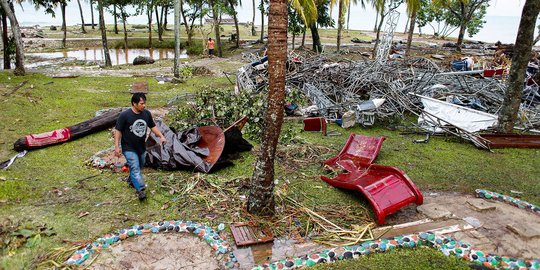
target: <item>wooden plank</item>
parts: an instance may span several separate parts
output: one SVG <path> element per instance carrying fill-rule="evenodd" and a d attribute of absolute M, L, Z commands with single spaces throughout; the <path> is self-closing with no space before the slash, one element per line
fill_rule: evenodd
<path fill-rule="evenodd" d="M 261 228 L 257 226 L 253 225 L 249 223 L 237 223 L 235 224 L 231 224 L 231 230 L 237 246 L 243 246 L 269 242 L 273 240 L 273 236 L 270 230 Z"/>

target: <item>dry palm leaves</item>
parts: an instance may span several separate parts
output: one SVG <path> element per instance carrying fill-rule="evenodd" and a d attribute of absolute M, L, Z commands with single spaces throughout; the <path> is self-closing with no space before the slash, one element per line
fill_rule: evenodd
<path fill-rule="evenodd" d="M 313 237 L 313 241 L 332 246 L 345 246 L 357 244 L 364 241 L 373 240 L 373 235 L 371 230 L 375 225 L 370 222 L 364 225 L 353 225 L 351 229 L 347 229 L 334 223 L 322 215 L 306 207 L 290 197 L 284 196 L 278 192 L 277 195 L 284 202 L 289 204 L 298 211 L 308 216 L 305 232 L 309 231 L 310 223 L 317 235 Z M 290 219 L 292 215 L 287 215 L 284 219 Z M 290 230 L 293 235 L 295 234 L 295 230 Z"/>

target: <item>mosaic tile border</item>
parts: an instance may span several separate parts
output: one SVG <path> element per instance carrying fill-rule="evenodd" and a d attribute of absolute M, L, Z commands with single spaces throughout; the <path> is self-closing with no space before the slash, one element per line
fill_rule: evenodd
<path fill-rule="evenodd" d="M 328 249 L 321 252 L 295 258 L 281 260 L 270 264 L 258 265 L 251 269 L 256 270 L 293 269 L 312 266 L 319 263 L 331 263 L 340 260 L 357 258 L 374 253 L 379 253 L 398 248 L 412 248 L 422 246 L 427 246 L 436 248 L 444 254 L 448 256 L 455 256 L 477 264 L 492 268 L 515 269 L 527 269 L 536 270 L 540 269 L 540 259 L 526 260 L 488 254 L 473 248 L 471 245 L 463 243 L 447 237 L 429 232 L 423 232 L 421 233 L 398 236 L 391 238 L 364 242 L 360 245 L 351 246 Z"/>
<path fill-rule="evenodd" d="M 215 251 L 218 257 L 228 269 L 238 268 L 239 264 L 236 259 L 228 242 L 222 238 L 215 230 L 208 226 L 196 222 L 177 220 L 175 221 L 164 221 L 142 224 L 119 230 L 113 234 L 108 234 L 83 248 L 78 250 L 65 262 L 66 264 L 79 265 L 92 256 L 97 251 L 109 248 L 112 245 L 125 239 L 139 235 L 154 233 L 160 233 L 171 232 L 184 233 L 188 232 L 200 237 Z"/>
<path fill-rule="evenodd" d="M 519 208 L 524 209 L 531 211 L 536 214 L 540 215 L 540 207 L 531 203 L 505 195 L 490 191 L 482 189 L 478 189 L 474 192 L 476 192 L 477 196 L 482 198 L 495 200 L 505 202 L 511 205 L 515 206 Z"/>

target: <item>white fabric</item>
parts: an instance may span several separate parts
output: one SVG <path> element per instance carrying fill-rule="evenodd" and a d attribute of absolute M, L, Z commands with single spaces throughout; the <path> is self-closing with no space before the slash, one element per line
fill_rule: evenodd
<path fill-rule="evenodd" d="M 423 96 L 416 95 L 420 97 L 424 107 L 424 111 L 446 121 L 450 124 L 456 126 L 469 132 L 477 132 L 496 125 L 497 121 L 497 116 L 472 109 Z M 436 127 L 434 122 L 429 120 L 429 115 L 422 114 L 417 121 L 421 126 L 430 127 L 433 132 L 441 132 L 442 130 Z"/>

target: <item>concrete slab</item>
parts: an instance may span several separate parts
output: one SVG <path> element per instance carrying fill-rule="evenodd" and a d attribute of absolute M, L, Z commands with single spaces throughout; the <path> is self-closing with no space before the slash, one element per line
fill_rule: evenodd
<path fill-rule="evenodd" d="M 451 236 L 454 237 L 452 238 L 458 239 L 464 243 L 473 243 L 475 248 L 485 251 L 488 250 L 494 250 L 498 247 L 497 246 L 491 239 L 487 237 L 483 234 L 475 230 L 471 230 L 467 231 L 457 232 Z"/>
<path fill-rule="evenodd" d="M 467 204 L 474 210 L 480 212 L 496 210 L 496 204 L 492 202 L 477 198 L 472 198 L 467 200 Z"/>
<path fill-rule="evenodd" d="M 453 215 L 452 214 L 448 209 L 441 205 L 436 203 L 432 203 L 428 204 L 424 204 L 417 207 L 417 211 L 425 215 L 429 218 L 433 220 L 436 220 L 450 217 Z"/>
<path fill-rule="evenodd" d="M 516 223 L 508 224 L 507 223 L 506 228 L 513 232 L 526 239 L 540 238 L 540 229 L 538 225 L 539 224 L 534 224 L 525 222 L 523 223 Z"/>

